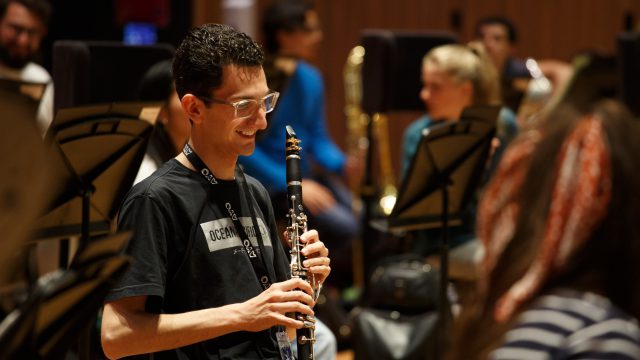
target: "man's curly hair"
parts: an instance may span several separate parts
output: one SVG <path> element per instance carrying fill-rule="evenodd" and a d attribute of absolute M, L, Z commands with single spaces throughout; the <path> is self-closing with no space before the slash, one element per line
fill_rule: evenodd
<path fill-rule="evenodd" d="M 205 24 L 190 31 L 177 49 L 173 64 L 173 71 L 177 92 L 181 99 L 187 92 L 199 96 L 209 97 L 212 91 L 222 86 L 223 67 L 230 65 L 235 65 L 245 67 L 257 67 L 262 66 L 264 59 L 264 54 L 260 46 L 247 35 L 229 26 L 220 24 Z"/>

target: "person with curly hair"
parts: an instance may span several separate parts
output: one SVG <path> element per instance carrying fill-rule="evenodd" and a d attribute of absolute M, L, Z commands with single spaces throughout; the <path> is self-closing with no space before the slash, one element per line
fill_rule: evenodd
<path fill-rule="evenodd" d="M 133 258 L 131 268 L 109 293 L 103 311 L 101 336 L 104 352 L 110 358 L 152 353 L 154 359 L 280 359 L 282 354 L 291 354 L 286 330 L 304 327 L 303 321 L 288 315 L 294 313 L 313 315 L 313 290 L 309 283 L 298 278 L 291 279 L 289 261 L 281 242 L 268 194 L 260 182 L 243 172 L 237 164 L 238 156 L 249 156 L 254 151 L 256 131 L 266 128 L 266 114 L 274 109 L 279 95 L 268 88 L 262 66 L 264 55 L 259 46 L 249 36 L 225 25 L 208 24 L 192 29 L 177 49 L 173 64 L 175 86 L 191 125 L 190 137 L 182 152 L 129 191 L 119 211 L 118 228 L 134 230 L 125 252 Z M 314 229 L 301 234 L 305 267 L 322 283 L 330 273 L 328 251 Z"/>

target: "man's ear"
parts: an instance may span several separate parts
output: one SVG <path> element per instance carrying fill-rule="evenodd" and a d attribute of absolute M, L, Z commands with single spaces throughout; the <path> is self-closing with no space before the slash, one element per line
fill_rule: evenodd
<path fill-rule="evenodd" d="M 202 107 L 206 105 L 199 99 L 194 95 L 189 93 L 183 96 L 181 100 L 181 105 L 183 110 L 189 117 L 193 123 L 198 123 L 202 121 L 203 115 L 202 111 Z"/>

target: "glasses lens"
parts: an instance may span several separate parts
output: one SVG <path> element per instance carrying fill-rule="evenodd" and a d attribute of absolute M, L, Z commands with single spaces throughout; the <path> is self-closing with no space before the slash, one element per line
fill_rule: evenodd
<path fill-rule="evenodd" d="M 272 111 L 275 107 L 277 100 L 278 96 L 278 92 L 274 92 L 269 94 L 263 99 L 265 110 L 265 112 L 268 113 Z"/>
<path fill-rule="evenodd" d="M 253 99 L 249 99 L 241 100 L 231 104 L 235 107 L 236 113 L 236 117 L 240 118 L 244 118 L 248 117 L 253 116 L 260 106 L 264 107 L 266 113 L 271 112 L 274 108 L 279 94 L 276 92 L 269 94 L 259 101 Z"/>
<path fill-rule="evenodd" d="M 257 102 L 254 100 L 246 99 L 248 100 L 241 100 L 237 102 L 233 103 L 236 109 L 236 115 L 239 119 L 240 118 L 248 117 L 254 114 L 257 109 Z"/>

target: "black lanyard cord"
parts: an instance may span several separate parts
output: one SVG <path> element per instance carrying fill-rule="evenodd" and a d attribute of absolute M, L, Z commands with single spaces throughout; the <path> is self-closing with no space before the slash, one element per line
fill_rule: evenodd
<path fill-rule="evenodd" d="M 226 211 L 230 217 L 247 255 L 262 287 L 266 289 L 272 284 L 265 264 L 264 253 L 265 246 L 252 202 L 253 198 L 249 190 L 243 171 L 236 165 L 236 177 L 240 184 L 241 188 L 241 193 L 249 209 L 255 233 L 258 242 L 259 252 L 254 248 L 236 212 L 230 202 L 223 204 L 216 202 L 223 212 Z M 201 159 L 187 143 L 183 149 L 183 153 L 200 174 L 212 185 L 218 184 L 216 178 Z"/>

